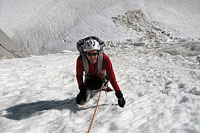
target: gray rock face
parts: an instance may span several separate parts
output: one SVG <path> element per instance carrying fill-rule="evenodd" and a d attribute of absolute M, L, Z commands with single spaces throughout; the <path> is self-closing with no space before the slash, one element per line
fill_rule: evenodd
<path fill-rule="evenodd" d="M 28 55 L 22 48 L 21 46 L 12 40 L 1 30 L 0 31 L 0 59 L 5 58 L 18 58 L 27 57 Z"/>

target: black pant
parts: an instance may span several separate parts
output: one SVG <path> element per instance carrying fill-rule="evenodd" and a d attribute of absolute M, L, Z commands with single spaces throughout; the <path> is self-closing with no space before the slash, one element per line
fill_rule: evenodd
<path fill-rule="evenodd" d="M 106 83 L 106 87 L 108 82 L 107 78 L 106 78 L 103 80 L 100 78 L 96 76 L 91 76 L 93 77 L 89 77 L 86 79 L 84 84 L 86 88 L 85 89 L 81 94 L 81 92 L 77 95 L 76 99 L 76 103 L 82 105 L 86 102 L 87 102 L 88 96 L 90 99 L 90 95 L 91 91 L 89 90 L 97 90 L 101 88 L 102 84 L 102 83 Z"/>
<path fill-rule="evenodd" d="M 102 84 L 104 81 L 100 78 L 96 76 L 92 76 L 92 77 L 87 78 L 85 82 L 86 87 L 90 89 L 91 90 L 97 90 L 101 88 Z"/>

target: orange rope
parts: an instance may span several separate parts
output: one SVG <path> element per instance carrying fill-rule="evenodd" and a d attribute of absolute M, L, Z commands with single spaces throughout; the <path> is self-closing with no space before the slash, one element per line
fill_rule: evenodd
<path fill-rule="evenodd" d="M 90 126 L 88 130 L 88 133 L 90 133 L 90 129 L 91 129 L 94 118 L 97 110 L 98 105 L 100 98 L 102 89 L 104 88 L 104 84 L 102 84 L 102 88 L 101 86 L 100 91 L 98 99 L 95 110 L 93 116 L 92 120 L 90 124 Z"/>

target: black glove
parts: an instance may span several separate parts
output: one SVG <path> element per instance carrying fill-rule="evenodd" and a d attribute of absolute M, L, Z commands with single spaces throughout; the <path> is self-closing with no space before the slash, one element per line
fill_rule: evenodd
<path fill-rule="evenodd" d="M 76 98 L 76 102 L 77 104 L 81 104 L 81 102 L 83 99 L 85 102 L 87 97 L 86 96 L 87 91 L 86 90 L 86 86 L 79 86 L 80 93 L 78 94 Z"/>
<path fill-rule="evenodd" d="M 115 94 L 118 99 L 118 105 L 123 108 L 126 103 L 126 102 L 121 91 L 116 91 L 116 93 Z"/>
<path fill-rule="evenodd" d="M 80 94 L 85 95 L 86 93 L 86 86 L 84 85 L 80 86 L 79 85 Z"/>

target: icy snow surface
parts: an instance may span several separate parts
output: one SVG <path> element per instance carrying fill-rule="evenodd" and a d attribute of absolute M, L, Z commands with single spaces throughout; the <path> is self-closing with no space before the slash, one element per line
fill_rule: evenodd
<path fill-rule="evenodd" d="M 34 0 L 27 1 L 25 0 L 0 0 L 0 28 L 11 37 L 19 42 L 27 50 L 33 54 L 55 53 L 55 50 L 64 52 L 39 56 L 33 55 L 29 57 L 21 59 L 0 60 L 0 133 L 82 133 L 87 132 L 91 121 L 98 97 L 99 92 L 93 93 L 92 98 L 87 104 L 80 106 L 75 103 L 75 98 L 78 93 L 78 88 L 75 73 L 76 60 L 79 54 L 75 49 L 75 42 L 84 37 L 90 35 L 96 35 L 106 41 L 105 53 L 109 56 L 112 62 L 118 83 L 123 93 L 126 100 L 126 104 L 124 108 L 120 108 L 117 104 L 117 99 L 113 91 L 106 94 L 102 91 L 100 101 L 91 131 L 91 133 L 200 133 L 200 40 L 199 42 L 200 28 L 199 24 L 200 16 L 199 0 L 186 1 L 188 0 L 142 0 L 110 0 L 109 2 L 105 0 L 100 1 L 94 0 L 78 1 Z"/>
<path fill-rule="evenodd" d="M 105 51 L 111 57 L 118 82 L 127 102 L 126 106 L 122 109 L 117 104 L 117 100 L 113 92 L 109 92 L 106 96 L 103 92 L 102 94 L 97 112 L 91 131 L 97 133 L 122 132 L 126 132 L 130 133 L 135 132 L 166 132 L 175 133 L 179 132 L 194 133 L 200 132 L 200 70 L 200 66 L 193 56 L 175 55 L 169 54 L 169 49 L 167 52 L 159 48 L 148 48 L 137 46 L 128 43 L 126 44 L 111 45 L 107 47 Z M 78 92 L 75 76 L 75 65 L 76 59 L 79 53 L 75 52 L 65 51 L 65 53 L 43 56 L 36 56 L 20 59 L 2 60 L 0 63 L 0 104 L 1 113 L 0 122 L 1 132 L 5 133 L 10 132 L 54 132 L 58 133 L 63 132 L 71 132 L 76 133 L 83 132 L 87 132 L 95 107 L 98 96 L 98 94 L 93 94 L 93 98 L 85 105 L 81 106 L 75 105 L 75 98 Z"/>

